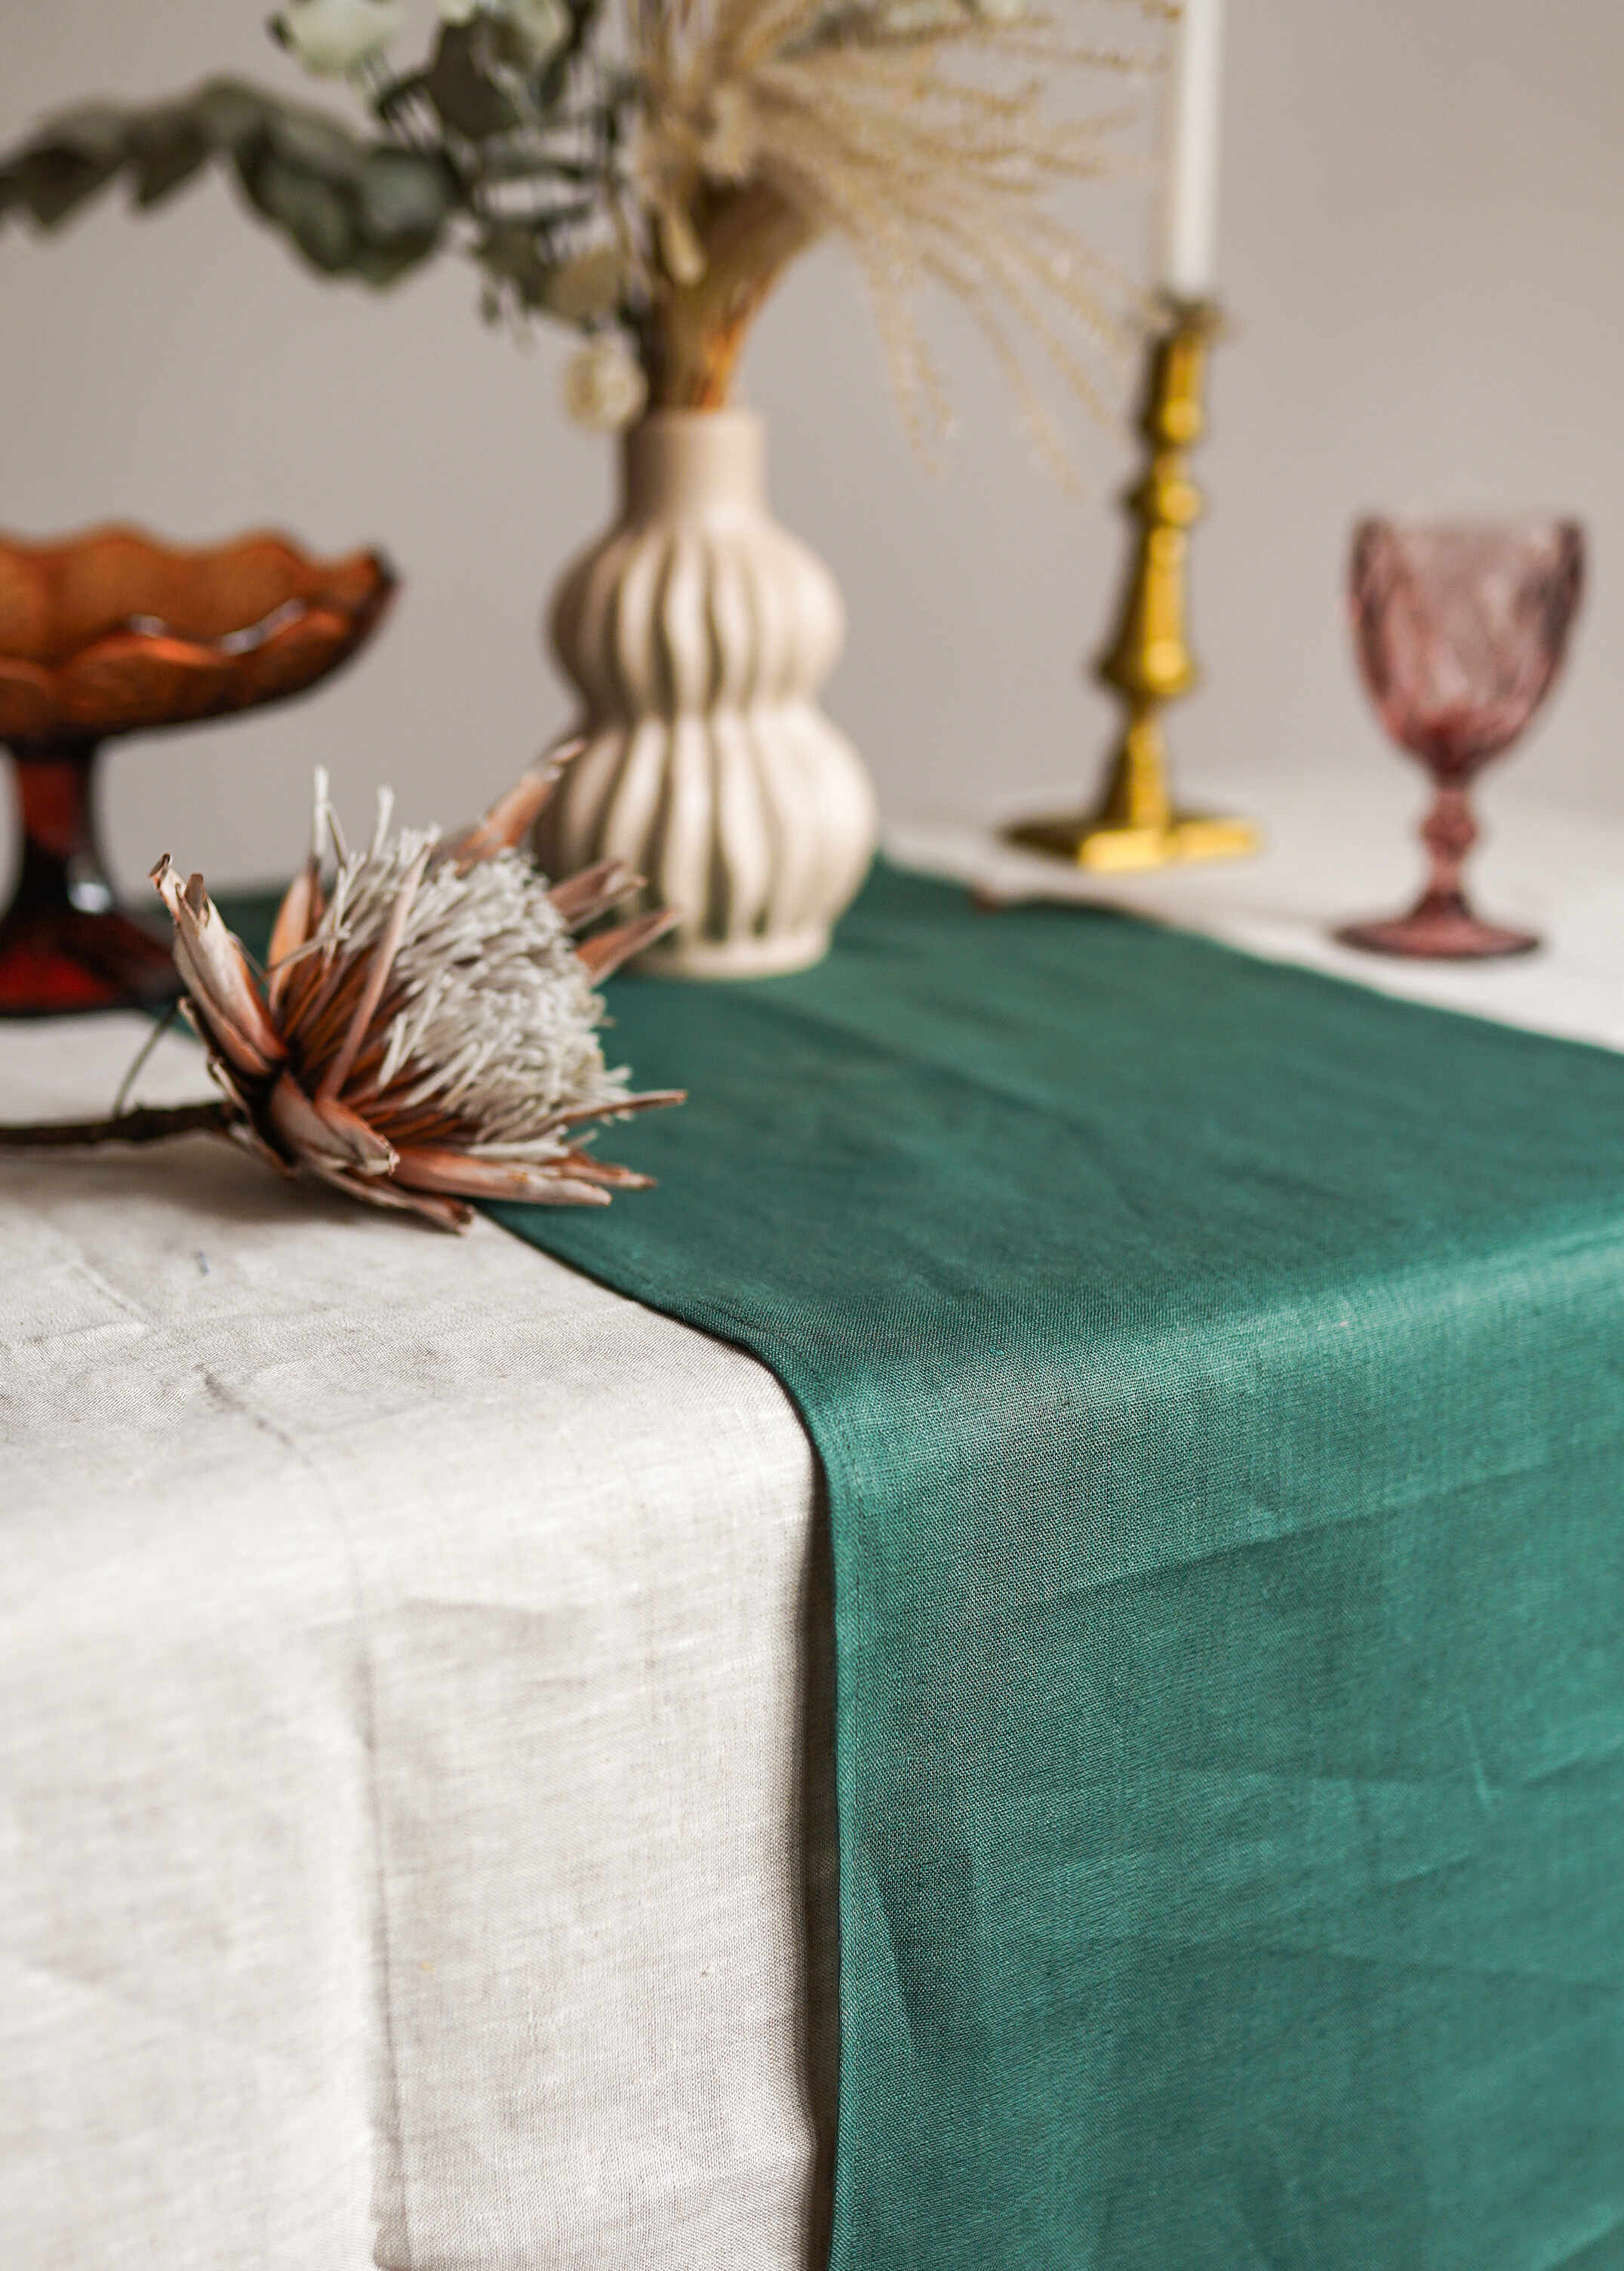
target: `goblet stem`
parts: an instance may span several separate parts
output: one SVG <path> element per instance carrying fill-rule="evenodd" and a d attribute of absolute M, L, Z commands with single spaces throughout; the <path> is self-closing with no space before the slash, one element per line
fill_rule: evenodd
<path fill-rule="evenodd" d="M 1464 864 L 1479 835 L 1464 784 L 1436 782 L 1434 800 L 1419 832 L 1429 856 L 1430 870 L 1426 888 L 1410 912 L 1394 919 L 1354 924 L 1339 928 L 1334 934 L 1343 942 L 1369 951 L 1423 958 L 1472 960 L 1525 953 L 1539 944 L 1537 934 L 1480 920 L 1467 902 L 1462 882 Z"/>
<path fill-rule="evenodd" d="M 1464 786 L 1440 782 L 1420 833 L 1430 857 L 1431 868 L 1428 884 L 1415 911 L 1417 914 L 1470 914 L 1461 881 L 1464 860 L 1478 840 L 1479 831 Z"/>

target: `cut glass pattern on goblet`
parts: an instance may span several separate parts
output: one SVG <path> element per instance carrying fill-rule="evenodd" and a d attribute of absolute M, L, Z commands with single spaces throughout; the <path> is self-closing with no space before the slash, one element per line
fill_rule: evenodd
<path fill-rule="evenodd" d="M 1473 959 L 1526 952 L 1541 942 L 1534 934 L 1482 920 L 1466 900 L 1461 872 L 1479 834 L 1468 789 L 1480 770 L 1515 744 L 1552 689 L 1563 660 L 1583 584 L 1583 534 L 1574 522 L 1531 519 L 1500 524 L 1404 524 L 1373 518 L 1356 530 L 1350 573 L 1350 599 L 1356 648 L 1364 682 L 1389 735 L 1432 774 L 1435 796 L 1420 833 L 1431 861 L 1427 884 L 1415 907 L 1401 917 L 1347 926 L 1335 934 L 1345 943 L 1379 952 L 1431 958 Z"/>

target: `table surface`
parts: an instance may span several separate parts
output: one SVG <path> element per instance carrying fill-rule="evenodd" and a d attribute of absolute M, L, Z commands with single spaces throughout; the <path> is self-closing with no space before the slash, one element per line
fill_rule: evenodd
<path fill-rule="evenodd" d="M 1399 996 L 1602 1046 L 1624 1048 L 1624 825 L 1499 788 L 1492 774 L 1478 798 L 1484 838 L 1467 871 L 1468 889 L 1486 914 L 1541 933 L 1546 945 L 1536 955 L 1476 964 L 1423 964 L 1344 948 L 1330 934 L 1337 923 L 1398 912 L 1414 901 L 1422 882 L 1423 856 L 1414 837 L 1427 794 L 1416 769 L 1396 764 L 1345 778 L 1232 786 L 1227 797 L 1191 798 L 1193 807 L 1262 815 L 1265 845 L 1260 857 L 1120 877 L 1090 876 L 1002 841 L 995 828 L 923 815 L 889 828 L 885 849 L 899 863 L 963 880 L 995 898 L 1069 898 L 1114 905 L 1217 938 L 1270 959 L 1294 963 Z"/>
<path fill-rule="evenodd" d="M 13 1844 L 1 1882 L 1 2221 L 19 2267 L 327 2265 L 559 2267 L 642 2260 L 776 2271 L 812 2256 L 828 2078 L 813 2056 L 812 2007 L 830 1993 L 831 1950 L 808 1937 L 808 1878 L 827 1865 L 829 1827 L 808 1776 L 823 1628 L 813 1456 L 785 1395 L 755 1361 L 595 1286 L 482 1221 L 459 1243 L 274 1180 L 227 1148 L 194 1140 L 173 1154 L 6 1161 L 0 1189 L 0 1492 L 9 1547 L 0 1567 L 0 1774 Z M 1471 972 L 1366 962 L 1325 942 L 1326 919 L 1397 904 L 1415 875 L 1389 803 L 1275 800 L 1273 852 L 1259 863 L 1091 887 L 1088 894 L 1374 984 L 1571 1036 L 1624 1046 L 1624 830 L 1505 800 L 1481 886 L 1493 912 L 1550 927 L 1546 955 Z M 0 1029 L 0 1107 L 8 1118 L 105 1110 L 145 1028 L 112 1018 Z M 1069 881 L 974 830 L 923 824 L 892 831 L 893 853 L 1015 896 Z M 142 1084 L 150 1101 L 200 1092 L 197 1053 L 166 1041 Z"/>
<path fill-rule="evenodd" d="M 481 1220 L 463 1241 L 279 1184 L 227 1147 L 192 1138 L 172 1152 L 5 1161 L 0 1188 L 0 1816 L 8 1826 L 0 1885 L 0 2223 L 8 2271 L 362 2265 L 408 2266 L 800 2265 L 815 2141 L 803 2072 L 801 1710 L 813 1497 L 812 1454 L 776 1381 L 751 1359 L 607 1292 Z M 107 1108 L 145 1028 L 117 1017 L 0 1028 L 0 1107 L 12 1118 Z M 142 1086 L 155 1100 L 197 1091 L 197 1052 L 172 1040 Z"/>

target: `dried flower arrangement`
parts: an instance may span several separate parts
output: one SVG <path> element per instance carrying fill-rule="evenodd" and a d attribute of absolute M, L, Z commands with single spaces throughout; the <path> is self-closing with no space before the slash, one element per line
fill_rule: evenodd
<path fill-rule="evenodd" d="M 467 250 L 480 268 L 488 316 L 553 316 L 588 334 L 565 383 L 575 414 L 606 428 L 631 421 L 644 408 L 701 409 L 725 404 L 748 324 L 784 267 L 817 236 L 833 231 L 855 248 L 878 313 L 893 374 L 916 428 L 945 413 L 912 311 L 919 287 L 943 285 L 964 302 L 1016 383 L 1029 418 L 1053 437 L 1014 335 L 1028 332 L 1078 391 L 1091 398 L 1090 353 L 1123 336 L 1120 296 L 1101 263 L 1047 208 L 1055 184 L 1102 171 L 1106 120 L 1053 117 L 1053 91 L 1083 71 L 1129 69 L 1144 59 L 1071 39 L 1019 0 L 441 0 L 432 49 L 417 67 L 391 70 L 386 53 L 403 27 L 403 0 L 287 0 L 271 29 L 311 73 L 350 78 L 372 113 L 367 131 L 253 85 L 216 79 L 183 98 L 135 108 L 96 104 L 54 119 L 0 165 L 0 205 L 54 228 L 114 179 L 127 180 L 138 208 L 156 206 L 216 159 L 230 168 L 251 206 L 321 272 L 386 286 L 449 243 Z M 1151 19 L 1176 16 L 1176 0 L 1114 0 Z"/>
<path fill-rule="evenodd" d="M 354 1197 L 461 1231 L 473 1219 L 469 1199 L 503 1198 L 548 1204 L 607 1205 L 613 1190 L 646 1188 L 648 1180 L 585 1150 L 591 1124 L 683 1101 L 679 1091 L 634 1095 L 602 1057 L 598 983 L 661 934 L 674 918 L 658 912 L 577 941 L 574 935 L 638 888 L 640 878 L 613 860 L 551 886 L 516 849 L 553 788 L 567 752 L 529 773 L 474 826 L 451 838 L 431 830 L 390 832 L 391 799 L 381 793 L 375 835 L 366 851 L 349 850 L 317 774 L 313 852 L 280 904 L 262 981 L 195 874 L 184 884 L 166 854 L 152 877 L 173 920 L 183 1011 L 205 1046 L 220 1102 L 122 1111 L 103 1121 L 0 1128 L 0 1147 L 34 1149 L 153 1141 L 204 1131 L 240 1143 L 287 1176 L 302 1172 Z"/>

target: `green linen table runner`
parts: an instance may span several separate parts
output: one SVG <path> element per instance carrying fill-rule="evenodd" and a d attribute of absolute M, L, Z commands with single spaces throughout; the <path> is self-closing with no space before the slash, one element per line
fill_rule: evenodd
<path fill-rule="evenodd" d="M 689 1107 L 616 1133 L 617 1147 L 662 1186 L 601 1216 L 503 1210 L 509 1225 L 616 1287 L 755 1351 L 798 1401 L 827 1469 L 836 1567 L 842 1948 L 836 2271 L 1481 2270 L 1624 2262 L 1624 1059 L 1420 1009 L 1119 917 L 1049 908 L 981 917 L 947 887 L 881 869 L 820 970 L 751 987 L 616 983 L 614 1039 L 644 1084 L 689 1085 Z"/>
<path fill-rule="evenodd" d="M 818 971 L 728 988 L 616 980 L 611 1045 L 645 1085 L 687 1085 L 690 1105 L 615 1131 L 615 1154 L 659 1175 L 661 1188 L 600 1214 L 497 1210 L 510 1228 L 617 1288 L 754 1351 L 797 1400 L 827 1471 L 836 1573 L 842 2038 L 834 2271 L 1538 2271 L 1624 2263 L 1624 1059 L 1425 1009 L 1114 915 L 1049 908 L 979 916 L 955 890 L 880 869 Z"/>

